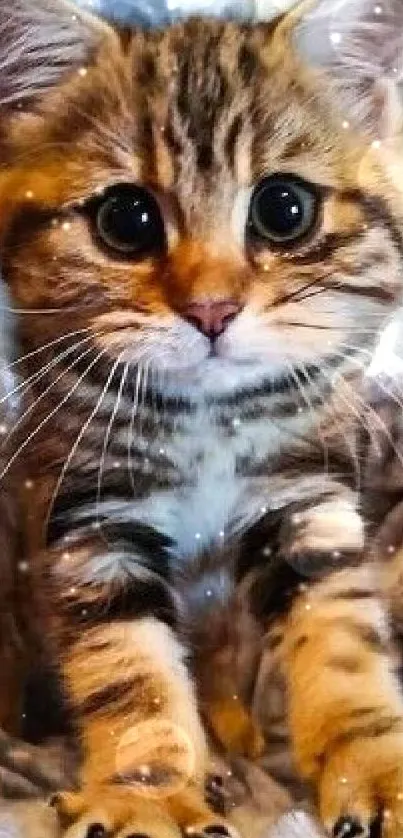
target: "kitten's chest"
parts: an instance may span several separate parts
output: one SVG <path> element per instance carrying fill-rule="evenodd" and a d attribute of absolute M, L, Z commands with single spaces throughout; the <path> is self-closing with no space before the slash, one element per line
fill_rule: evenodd
<path fill-rule="evenodd" d="M 155 492 L 147 501 L 147 509 L 142 509 L 142 517 L 146 514 L 150 525 L 172 538 L 174 552 L 178 558 L 192 555 L 207 547 L 222 543 L 225 538 L 256 520 L 264 511 L 267 480 L 253 476 L 255 465 L 270 458 L 270 452 L 274 442 L 268 429 L 267 421 L 245 423 L 236 418 L 222 427 L 206 412 L 201 411 L 169 438 L 158 439 L 158 450 L 174 469 L 178 479 L 177 484 L 169 490 Z"/>

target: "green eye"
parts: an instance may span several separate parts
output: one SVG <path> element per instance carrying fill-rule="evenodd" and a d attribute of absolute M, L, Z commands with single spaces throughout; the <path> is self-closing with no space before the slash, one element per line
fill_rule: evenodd
<path fill-rule="evenodd" d="M 320 203 L 318 194 L 314 186 L 294 176 L 280 175 L 275 175 L 264 178 L 254 189 L 250 203 L 248 221 L 248 230 L 254 237 L 276 245 L 287 245 L 303 238 L 312 230 L 316 222 Z"/>

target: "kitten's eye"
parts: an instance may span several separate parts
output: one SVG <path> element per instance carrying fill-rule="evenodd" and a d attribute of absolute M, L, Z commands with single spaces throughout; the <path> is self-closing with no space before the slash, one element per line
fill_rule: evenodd
<path fill-rule="evenodd" d="M 258 184 L 253 193 L 250 204 L 248 222 L 249 231 L 254 237 L 265 240 L 278 246 L 285 245 L 295 242 L 304 237 L 314 227 L 317 217 L 319 206 L 319 195 L 312 185 L 294 176 L 280 175 L 274 175 L 264 179 Z"/>
<path fill-rule="evenodd" d="M 94 220 L 97 235 L 108 248 L 128 257 L 139 259 L 159 254 L 165 250 L 166 242 L 164 223 L 156 200 L 148 190 L 139 186 L 128 184 L 120 184 L 108 189 L 102 199 L 97 202 Z"/>

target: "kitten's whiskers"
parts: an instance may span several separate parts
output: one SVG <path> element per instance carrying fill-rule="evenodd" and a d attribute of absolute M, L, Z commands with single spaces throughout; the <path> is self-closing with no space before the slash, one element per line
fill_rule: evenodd
<path fill-rule="evenodd" d="M 53 347 L 61 343 L 68 338 L 74 337 L 80 334 L 87 334 L 93 330 L 90 326 L 84 329 L 80 329 L 66 333 L 53 340 L 48 342 L 37 348 L 19 357 L 7 364 L 7 367 L 11 368 L 39 354 L 44 351 Z"/>
<path fill-rule="evenodd" d="M 84 358 L 93 351 L 93 347 L 91 346 L 86 349 L 76 358 L 62 370 L 59 374 L 33 402 L 20 416 L 10 431 L 6 439 L 6 443 L 12 437 L 17 430 L 26 420 L 26 419 L 42 401 L 46 396 L 68 372 L 72 369 Z"/>
<path fill-rule="evenodd" d="M 0 473 L 0 482 L 8 472 L 15 461 L 37 435 L 40 431 L 66 403 L 70 397 L 74 394 L 86 376 L 99 360 L 106 354 L 106 350 L 101 350 L 75 382 L 59 404 L 56 405 L 52 410 L 27 437 L 9 459 L 7 463 Z"/>
<path fill-rule="evenodd" d="M 365 401 L 344 377 L 342 381 L 344 387 L 348 388 L 352 396 L 352 402 L 345 400 L 347 405 L 352 413 L 356 416 L 360 425 L 366 430 L 375 449 L 380 453 L 379 446 L 374 435 L 377 431 L 381 431 L 387 440 L 401 465 L 403 466 L 403 455 L 399 451 L 393 438 L 386 424 L 369 403 Z M 351 359 L 351 356 L 347 356 L 340 352 L 341 357 L 354 361 L 364 372 L 366 368 L 358 359 Z M 338 390 L 338 396 L 343 397 L 341 393 Z M 354 402 L 359 404 L 354 408 Z M 372 421 L 372 426 L 369 421 Z"/>
<path fill-rule="evenodd" d="M 79 433 L 76 438 L 64 463 L 61 473 L 59 477 L 49 505 L 49 511 L 48 520 L 51 513 L 52 509 L 64 480 L 69 467 L 82 440 L 85 434 L 96 415 L 108 391 L 120 359 L 119 357 L 112 365 L 105 384 L 93 409 L 81 428 Z"/>
<path fill-rule="evenodd" d="M 131 362 L 127 361 L 122 372 L 118 390 L 115 401 L 107 427 L 104 435 L 102 451 L 99 463 L 97 485 L 96 508 L 96 518 L 99 522 L 99 510 L 101 501 L 102 487 L 102 481 L 108 444 L 115 419 L 119 409 L 124 388 Z M 105 395 L 109 387 L 113 377 L 125 353 L 123 351 L 114 362 L 102 394 Z"/>
<path fill-rule="evenodd" d="M 17 394 L 24 391 L 34 384 L 41 380 L 46 374 L 48 372 L 56 366 L 70 354 L 71 354 L 78 348 L 92 339 L 92 334 L 85 338 L 69 346 L 52 359 L 43 367 L 21 382 L 4 396 L 0 398 L 0 405 L 4 403 Z"/>
<path fill-rule="evenodd" d="M 139 396 L 142 377 L 145 370 L 139 361 L 137 368 L 136 381 L 135 386 L 133 403 L 131 411 L 130 420 L 128 428 L 127 449 L 127 467 L 130 481 L 133 493 L 135 497 L 135 486 L 133 473 L 132 452 L 132 444 L 134 436 L 134 422 L 137 414 L 139 403 Z"/>

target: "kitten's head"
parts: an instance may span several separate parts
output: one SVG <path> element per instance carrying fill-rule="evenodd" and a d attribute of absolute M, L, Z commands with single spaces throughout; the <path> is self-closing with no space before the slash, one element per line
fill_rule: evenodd
<path fill-rule="evenodd" d="M 3 107 L 1 146 L 5 167 L 0 183 L 0 206 L 4 270 L 18 309 L 50 313 L 20 317 L 26 341 L 32 348 L 68 332 L 89 329 L 96 347 L 135 370 L 140 363 L 161 374 L 155 378 L 162 391 L 183 395 L 218 394 L 253 389 L 292 377 L 313 365 L 341 364 L 345 355 L 360 350 L 358 363 L 365 363 L 382 325 L 398 304 L 403 273 L 402 219 L 403 193 L 391 168 L 399 128 L 396 92 L 395 42 L 383 56 L 386 38 L 403 27 L 402 3 L 388 9 L 362 0 L 361 19 L 349 21 L 344 7 L 357 9 L 357 0 L 324 0 L 313 15 L 300 9 L 273 22 L 254 26 L 195 19 L 160 32 L 118 31 L 68 5 L 46 0 L 2 3 L 0 97 Z M 332 80 L 309 68 L 303 47 L 316 45 L 319 37 L 327 42 L 326 58 L 332 66 Z M 368 49 L 380 59 L 369 62 Z"/>

